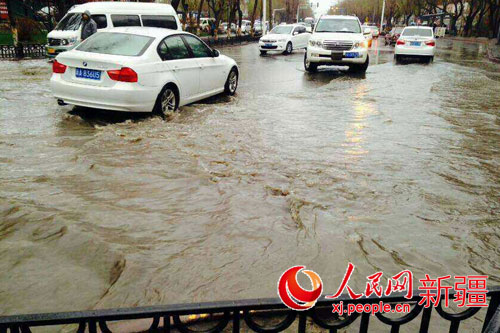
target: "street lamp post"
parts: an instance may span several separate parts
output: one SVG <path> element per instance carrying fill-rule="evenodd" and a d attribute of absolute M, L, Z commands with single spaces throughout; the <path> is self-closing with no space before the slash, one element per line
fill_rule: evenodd
<path fill-rule="evenodd" d="M 262 0 L 263 14 L 263 22 L 262 35 L 265 35 L 267 30 L 266 19 L 266 11 L 267 7 L 266 4 L 266 0 Z"/>
<path fill-rule="evenodd" d="M 385 4 L 385 0 L 383 0 L 382 11 L 381 16 L 380 31 L 383 31 L 383 24 L 384 18 Z"/>

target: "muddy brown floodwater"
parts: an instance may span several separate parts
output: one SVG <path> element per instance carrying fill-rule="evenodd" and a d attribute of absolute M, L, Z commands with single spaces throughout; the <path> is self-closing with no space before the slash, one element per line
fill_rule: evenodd
<path fill-rule="evenodd" d="M 321 275 L 327 293 L 335 292 L 350 260 L 357 267 L 350 284 L 357 292 L 364 290 L 366 276 L 380 270 L 388 276 L 409 268 L 418 276 L 489 274 L 489 283 L 500 285 L 500 67 L 485 60 L 485 45 L 440 40 L 435 63 L 395 65 L 391 47 L 374 48 L 366 75 L 358 76 L 333 68 L 310 74 L 303 72 L 303 50 L 289 56 L 259 56 L 256 44 L 220 49 L 238 62 L 242 74 L 236 97 L 218 97 L 185 107 L 169 121 L 149 116 L 114 114 L 57 106 L 49 90 L 50 65 L 44 60 L 0 63 L 0 315 L 264 297 L 276 297 L 276 283 L 284 269 L 301 263 Z"/>

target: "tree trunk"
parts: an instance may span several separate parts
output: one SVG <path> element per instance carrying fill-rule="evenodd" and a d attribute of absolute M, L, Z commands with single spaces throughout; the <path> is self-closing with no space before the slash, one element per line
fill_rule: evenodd
<path fill-rule="evenodd" d="M 13 10 L 13 0 L 6 0 L 6 3 L 8 14 L 10 26 L 13 39 L 14 46 L 18 47 L 18 40 L 17 33 L 16 22 Z"/>
<path fill-rule="evenodd" d="M 204 0 L 200 0 L 199 6 L 198 7 L 197 18 L 196 27 L 197 31 L 197 35 L 200 35 L 200 19 L 202 8 L 203 8 Z"/>
<path fill-rule="evenodd" d="M 180 3 L 180 0 L 172 0 L 171 3 L 171 4 L 175 11 L 177 11 L 178 7 Z"/>
<path fill-rule="evenodd" d="M 251 20 L 251 32 L 252 38 L 254 35 L 254 25 L 256 12 L 258 5 L 258 1 L 260 0 L 255 0 L 254 2 L 254 6 L 252 11 Z"/>

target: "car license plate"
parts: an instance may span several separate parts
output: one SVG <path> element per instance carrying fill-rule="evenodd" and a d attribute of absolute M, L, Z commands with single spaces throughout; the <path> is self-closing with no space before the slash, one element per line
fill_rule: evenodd
<path fill-rule="evenodd" d="M 271 47 L 274 45 L 270 43 L 266 43 L 265 46 L 267 47 Z"/>
<path fill-rule="evenodd" d="M 359 55 L 359 53 L 357 52 L 346 52 L 345 57 L 348 58 L 357 58 Z"/>
<path fill-rule="evenodd" d="M 90 79 L 95 80 L 100 80 L 101 78 L 101 71 L 96 70 L 84 69 L 80 68 L 76 68 L 75 75 L 78 78 Z"/>
<path fill-rule="evenodd" d="M 49 48 L 48 51 L 49 54 L 54 54 L 56 52 L 55 49 L 51 48 Z"/>
<path fill-rule="evenodd" d="M 420 46 L 421 44 L 421 42 L 410 42 L 410 46 Z"/>
<path fill-rule="evenodd" d="M 341 52 L 332 52 L 331 55 L 331 59 L 334 60 L 342 60 L 343 56 L 343 53 Z"/>

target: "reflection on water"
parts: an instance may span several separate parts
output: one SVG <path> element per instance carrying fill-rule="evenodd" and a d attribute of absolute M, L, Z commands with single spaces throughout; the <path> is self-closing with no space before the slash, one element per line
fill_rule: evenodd
<path fill-rule="evenodd" d="M 500 283 L 499 265 L 500 165 L 500 86 L 497 66 L 483 60 L 481 47 L 441 40 L 435 63 L 394 66 L 391 46 L 370 51 L 374 62 L 365 75 L 352 75 L 344 69 L 326 68 L 313 75 L 303 72 L 303 50 L 288 56 L 259 57 L 255 44 L 221 51 L 236 58 L 241 67 L 239 92 L 233 97 L 218 97 L 185 107 L 168 121 L 152 115 L 121 115 L 57 106 L 46 85 L 50 69 L 44 61 L 0 62 L 0 75 L 5 78 L 0 85 L 0 217 L 0 314 L 53 311 L 274 296 L 277 279 L 286 268 L 300 263 L 320 273 L 327 291 L 336 289 L 349 260 L 357 266 L 351 284 L 357 292 L 365 286 L 366 276 L 380 270 L 390 276 L 408 267 L 418 276 L 489 274 L 491 283 Z"/>

